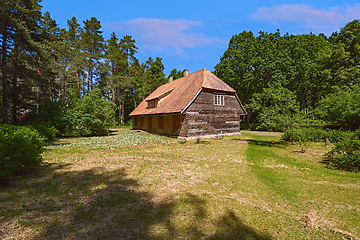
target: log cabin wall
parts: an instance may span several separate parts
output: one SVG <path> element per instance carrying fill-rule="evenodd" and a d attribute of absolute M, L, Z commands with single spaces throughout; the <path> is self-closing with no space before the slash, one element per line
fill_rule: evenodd
<path fill-rule="evenodd" d="M 158 133 L 166 135 L 176 136 L 179 135 L 180 131 L 181 124 L 186 116 L 183 114 L 168 114 L 166 115 L 156 115 L 134 116 L 133 119 L 133 129 L 138 129 L 145 130 L 149 132 Z"/>
<path fill-rule="evenodd" d="M 234 93 L 225 93 L 207 89 L 203 89 L 202 91 L 191 105 L 186 111 L 186 115 L 179 135 L 183 137 L 190 137 L 202 135 L 207 135 L 232 133 L 236 133 L 240 132 L 240 114 L 244 113 Z M 224 105 L 221 106 L 215 105 L 215 95 L 224 95 Z"/>
<path fill-rule="evenodd" d="M 208 135 L 234 133 L 240 132 L 240 114 L 244 113 L 234 93 L 225 93 L 207 89 L 203 89 L 202 91 L 195 100 L 183 114 L 169 114 L 155 115 L 133 116 L 133 129 L 138 129 L 145 130 L 149 132 L 157 133 L 167 135 L 185 137 L 192 137 L 202 135 Z M 215 105 L 215 95 L 224 95 L 224 105 Z"/>

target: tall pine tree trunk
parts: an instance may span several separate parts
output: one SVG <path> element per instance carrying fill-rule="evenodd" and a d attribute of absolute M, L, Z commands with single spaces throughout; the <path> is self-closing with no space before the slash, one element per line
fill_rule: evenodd
<path fill-rule="evenodd" d="M 58 98 L 61 103 L 62 89 L 62 76 L 60 70 L 59 72 L 59 89 Z"/>
<path fill-rule="evenodd" d="M 125 110 L 124 112 L 125 108 L 125 91 L 123 88 L 123 95 L 121 99 L 122 103 L 121 114 L 121 121 L 120 119 L 121 125 L 124 125 L 124 120 Z"/>
<path fill-rule="evenodd" d="M 116 101 L 115 96 L 115 87 L 112 87 L 112 100 L 115 104 L 115 99 Z"/>
<path fill-rule="evenodd" d="M 40 103 L 39 105 L 40 99 L 40 89 L 41 88 L 37 87 L 36 102 L 36 107 L 37 111 L 35 112 L 40 113 Z"/>
<path fill-rule="evenodd" d="M 79 76 L 78 71 L 76 71 L 77 83 L 77 89 L 79 97 L 80 99 L 80 80 Z"/>
<path fill-rule="evenodd" d="M 17 121 L 16 113 L 18 100 L 17 102 L 18 97 L 17 86 L 17 73 L 18 55 L 18 45 L 15 38 L 14 45 L 14 52 L 13 69 L 12 88 L 12 119 L 13 123 L 16 123 Z"/>
<path fill-rule="evenodd" d="M 90 88 L 90 67 L 89 70 L 89 74 L 87 84 L 87 92 L 89 92 Z"/>
<path fill-rule="evenodd" d="M 36 100 L 36 105 L 37 113 L 40 113 L 40 88 L 39 86 L 35 89 L 37 89 Z M 38 61 L 39 63 L 38 72 L 38 76 L 40 80 L 40 56 Z"/>
<path fill-rule="evenodd" d="M 49 77 L 48 81 L 49 85 L 49 90 L 50 100 L 51 102 L 53 98 L 52 97 L 52 92 L 51 81 Z"/>
<path fill-rule="evenodd" d="M 93 74 L 91 66 L 89 69 L 90 71 L 89 70 L 90 76 L 91 90 L 93 89 Z M 90 65 L 92 65 L 92 58 L 90 58 Z"/>
<path fill-rule="evenodd" d="M 91 80 L 90 78 L 91 87 L 91 90 L 93 90 L 93 79 L 92 68 L 90 71 L 91 75 L 90 73 Z"/>
<path fill-rule="evenodd" d="M 115 93 L 114 80 L 112 80 L 112 88 L 111 86 L 112 90 L 112 100 L 115 104 L 116 99 L 115 98 Z M 116 74 L 115 73 L 115 65 L 116 64 L 112 63 L 112 75 Z"/>
<path fill-rule="evenodd" d="M 122 125 L 121 119 L 121 115 L 122 103 L 121 98 L 120 96 L 119 103 L 119 125 Z M 119 94 L 120 92 L 120 90 L 118 90 Z M 118 95 L 122 96 L 120 94 Z"/>
<path fill-rule="evenodd" d="M 7 68 L 6 64 L 7 60 L 7 25 L 5 21 L 4 22 L 4 31 L 2 39 L 2 80 L 3 100 L 3 121 L 6 125 L 7 124 L 9 123 L 8 110 L 8 105 L 7 86 Z"/>

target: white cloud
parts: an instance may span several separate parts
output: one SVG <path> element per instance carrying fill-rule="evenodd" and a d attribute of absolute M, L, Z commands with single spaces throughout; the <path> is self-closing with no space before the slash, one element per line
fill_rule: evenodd
<path fill-rule="evenodd" d="M 360 18 L 360 4 L 353 6 L 348 5 L 344 6 L 331 7 L 326 9 L 314 9 L 314 7 L 307 5 L 303 5 L 294 4 L 290 5 L 281 5 L 273 7 L 266 7 L 258 8 L 252 15 L 251 13 L 251 18 L 262 21 L 270 22 L 276 25 L 282 22 L 291 22 L 295 23 L 299 27 L 308 29 L 311 31 L 318 31 L 326 33 L 332 33 L 333 31 L 337 31 L 348 22 Z"/>
<path fill-rule="evenodd" d="M 132 35 L 135 40 L 145 49 L 170 52 L 180 55 L 184 53 L 184 48 L 193 48 L 208 45 L 223 41 L 221 39 L 208 37 L 201 33 L 192 31 L 193 28 L 204 26 L 201 22 L 182 19 L 177 20 L 155 19 L 148 19 L 140 18 L 127 21 L 104 24 L 104 29 L 111 31 L 120 32 L 125 35 Z"/>

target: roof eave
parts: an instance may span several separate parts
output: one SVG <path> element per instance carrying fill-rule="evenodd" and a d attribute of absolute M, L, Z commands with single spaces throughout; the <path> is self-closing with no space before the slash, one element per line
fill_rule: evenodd
<path fill-rule="evenodd" d="M 187 109 L 195 100 L 201 92 L 203 89 L 204 88 L 200 88 L 200 89 L 193 99 L 189 102 L 187 106 L 181 111 L 181 114 L 183 114 Z"/>
<path fill-rule="evenodd" d="M 235 93 L 236 99 L 237 99 L 240 105 L 244 112 L 245 113 L 240 115 L 247 115 L 248 114 L 242 104 L 236 92 Z"/>
<path fill-rule="evenodd" d="M 227 91 L 229 90 L 216 89 L 212 88 L 202 87 L 202 89 L 210 90 L 222 92 L 231 93 L 236 93 L 236 91 L 235 90 Z"/>

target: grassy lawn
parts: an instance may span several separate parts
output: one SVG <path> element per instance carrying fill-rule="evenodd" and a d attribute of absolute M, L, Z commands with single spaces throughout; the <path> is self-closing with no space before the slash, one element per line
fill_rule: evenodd
<path fill-rule="evenodd" d="M 5 188 L 0 188 L 0 239 L 187 239 L 360 239 L 360 174 L 328 169 L 321 162 L 328 149 L 323 144 L 309 143 L 303 152 L 298 145 L 291 145 L 280 141 L 280 135 L 275 133 L 243 131 L 241 136 L 202 140 L 200 144 L 194 142 L 156 136 L 145 133 L 131 132 L 126 129 L 116 129 L 110 137 L 94 138 L 69 138 L 56 141 L 43 153 L 44 163 L 36 173 L 18 179 Z"/>

